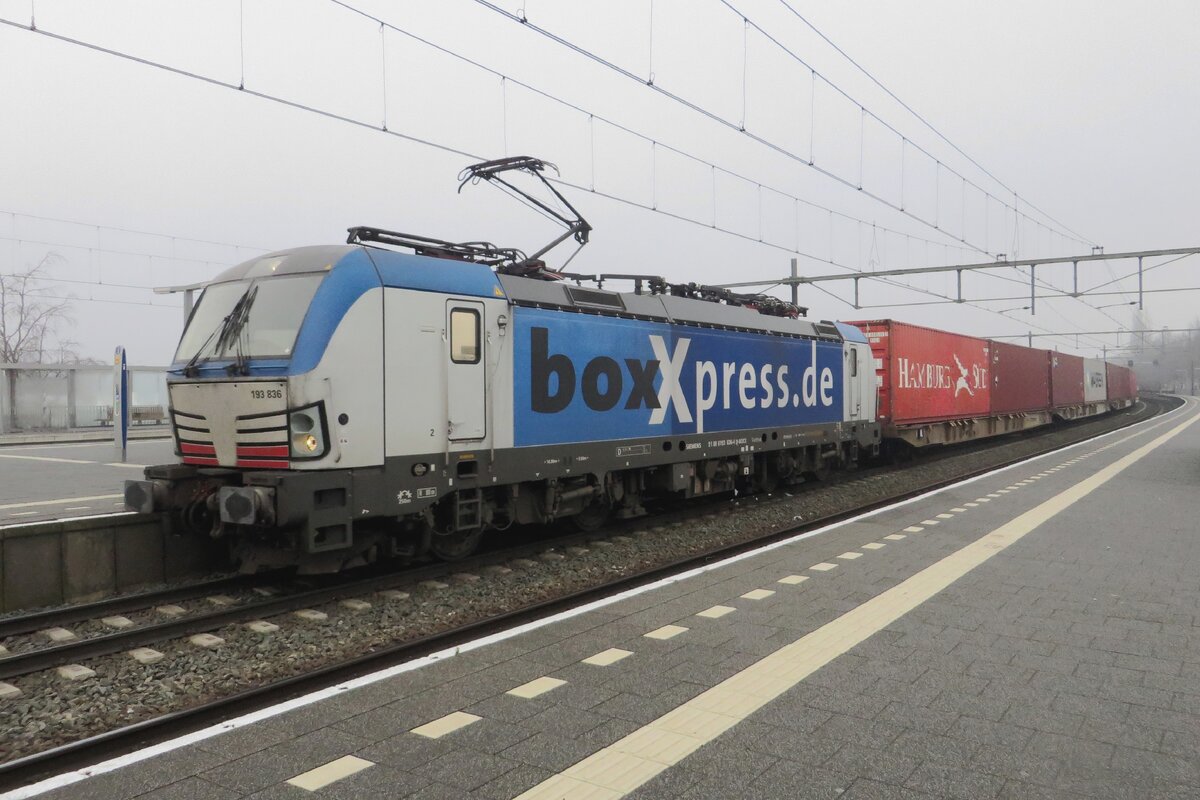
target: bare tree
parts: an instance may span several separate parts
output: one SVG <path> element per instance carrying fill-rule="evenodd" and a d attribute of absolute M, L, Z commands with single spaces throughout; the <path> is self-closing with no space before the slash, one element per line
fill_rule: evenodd
<path fill-rule="evenodd" d="M 53 253 L 48 253 L 34 266 L 23 272 L 10 275 L 0 275 L 0 363 L 43 362 L 48 350 L 55 350 L 55 332 L 58 327 L 70 321 L 70 301 L 62 298 L 47 297 L 40 292 L 41 278 L 60 257 Z M 8 370 L 9 411 L 12 427 L 16 425 L 16 370 Z"/>
<path fill-rule="evenodd" d="M 57 254 L 48 253 L 31 269 L 11 275 L 0 275 L 0 363 L 41 362 L 48 348 L 52 346 L 53 333 L 59 325 L 70 321 L 70 301 L 62 298 L 46 298 L 39 292 L 41 276 L 60 258 Z"/>

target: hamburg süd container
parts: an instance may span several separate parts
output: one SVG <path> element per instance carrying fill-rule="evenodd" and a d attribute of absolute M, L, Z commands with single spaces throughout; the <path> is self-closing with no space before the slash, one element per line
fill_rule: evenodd
<path fill-rule="evenodd" d="M 1047 410 L 1050 405 L 1050 386 L 1051 352 L 1040 349 L 1034 349 L 1010 343 L 991 341 L 991 411 L 993 415 Z"/>
<path fill-rule="evenodd" d="M 991 365 L 989 342 L 982 339 L 932 329 L 892 320 L 849 322 L 864 332 L 871 345 L 880 382 L 879 418 L 882 423 L 900 426 L 986 416 L 990 413 Z"/>

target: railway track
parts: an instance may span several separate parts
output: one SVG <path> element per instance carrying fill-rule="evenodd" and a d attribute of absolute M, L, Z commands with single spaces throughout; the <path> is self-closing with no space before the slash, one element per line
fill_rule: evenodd
<path fill-rule="evenodd" d="M 1173 407 L 1171 400 L 1150 399 L 1100 431 L 1093 430 L 1066 444 L 1058 443 L 998 459 L 974 469 L 913 484 L 901 492 L 879 497 L 872 501 L 769 530 L 737 542 L 723 544 L 610 579 L 596 581 L 590 586 L 550 597 L 404 641 L 399 641 L 297 674 L 62 745 L 0 764 L 0 788 L 9 788 L 37 778 L 191 730 L 381 668 L 432 653 L 478 637 L 635 587 L 716 560 L 724 558 L 818 527 L 1040 455 L 1147 418 Z M 272 615 L 401 586 L 446 577 L 448 573 L 473 570 L 546 550 L 546 541 L 482 555 L 451 565 L 431 565 L 390 576 L 375 576 L 176 621 L 78 643 L 67 649 L 57 647 L 26 656 L 24 662 L 0 659 L 0 676 L 18 674 L 12 670 L 43 669 L 69 655 L 72 660 L 125 650 L 143 644 Z M 596 541 L 597 535 L 581 535 L 552 543 L 565 549 L 572 542 Z M 859 476 L 848 483 L 865 480 Z"/>

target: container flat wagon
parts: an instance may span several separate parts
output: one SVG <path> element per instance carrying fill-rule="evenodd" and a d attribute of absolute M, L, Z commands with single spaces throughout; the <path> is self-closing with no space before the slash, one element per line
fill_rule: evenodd
<path fill-rule="evenodd" d="M 1106 380 L 1109 409 L 1119 409 L 1131 406 L 1136 399 L 1137 393 L 1136 378 L 1131 368 L 1109 363 L 1106 366 Z"/>
<path fill-rule="evenodd" d="M 878 418 L 885 438 L 906 443 L 915 447 L 966 441 L 994 434 L 997 422 L 991 418 L 991 349 L 988 340 L 946 332 L 893 320 L 850 321 L 864 333 L 871 347 L 879 383 L 878 400 Z"/>
<path fill-rule="evenodd" d="M 954 443 L 1027 430 L 1055 422 L 1092 416 L 1132 405 L 1136 397 L 1136 382 L 1128 369 L 1097 359 L 1090 359 L 998 341 L 986 340 L 885 319 L 848 323 L 862 330 L 871 346 L 878 380 L 878 418 L 886 446 L 901 443 L 914 447 Z"/>
<path fill-rule="evenodd" d="M 1051 404 L 1051 351 L 991 340 L 992 378 L 990 414 L 998 428 L 997 434 L 1028 429 L 1048 424 L 1052 421 Z"/>

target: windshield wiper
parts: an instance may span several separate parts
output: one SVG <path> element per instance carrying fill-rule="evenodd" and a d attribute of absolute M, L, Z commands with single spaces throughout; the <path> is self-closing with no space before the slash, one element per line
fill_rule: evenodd
<path fill-rule="evenodd" d="M 198 363 L 211 342 L 216 339 L 213 349 L 214 356 L 224 351 L 233 336 L 239 335 L 247 320 L 249 309 L 257 292 L 257 286 L 252 285 L 244 292 L 231 310 L 212 331 L 183 368 L 182 372 L 187 377 L 195 377 L 198 373 Z M 239 357 L 239 369 L 246 368 Z"/>
<path fill-rule="evenodd" d="M 235 361 L 227 369 L 230 375 L 248 375 L 248 370 L 242 344 L 242 334 L 248 321 L 250 309 L 256 297 L 258 289 L 257 285 L 252 285 L 237 303 L 224 324 L 216 346 L 215 352 L 226 352 L 232 344 L 235 349 Z"/>

